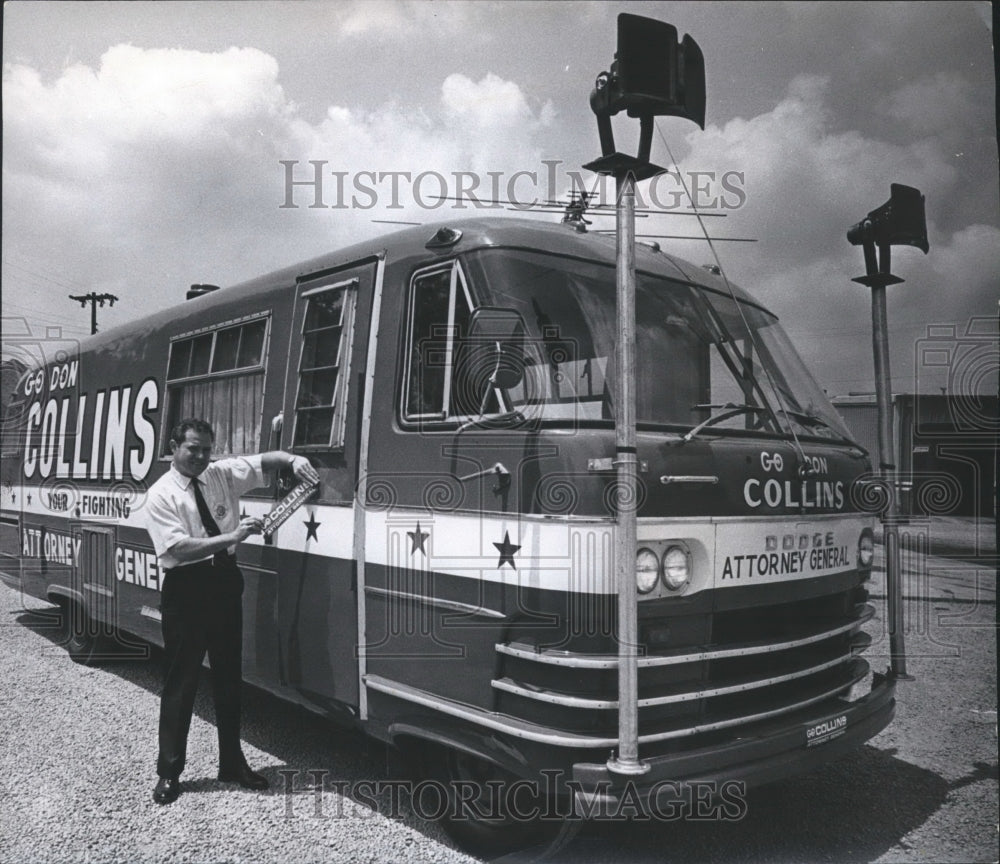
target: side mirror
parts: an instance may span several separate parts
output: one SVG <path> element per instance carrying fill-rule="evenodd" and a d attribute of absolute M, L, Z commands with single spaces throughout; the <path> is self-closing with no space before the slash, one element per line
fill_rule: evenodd
<path fill-rule="evenodd" d="M 525 364 L 524 347 L 526 328 L 520 313 L 513 309 L 496 307 L 480 307 L 473 311 L 470 319 L 468 344 L 477 354 L 489 352 L 490 379 L 493 386 L 506 389 L 515 387 L 523 380 Z"/>

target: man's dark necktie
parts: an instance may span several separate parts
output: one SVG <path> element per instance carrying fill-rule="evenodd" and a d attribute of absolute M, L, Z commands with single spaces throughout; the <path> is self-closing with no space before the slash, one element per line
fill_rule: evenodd
<path fill-rule="evenodd" d="M 192 478 L 192 484 L 197 508 L 204 527 L 209 537 L 220 536 L 222 532 L 212 515 L 201 490 L 201 481 L 196 478 Z M 214 563 L 221 564 L 232 559 L 228 549 L 217 552 L 213 557 Z"/>

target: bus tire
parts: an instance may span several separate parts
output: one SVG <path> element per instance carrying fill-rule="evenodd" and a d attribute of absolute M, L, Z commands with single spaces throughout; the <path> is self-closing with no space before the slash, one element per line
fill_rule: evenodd
<path fill-rule="evenodd" d="M 425 751 L 425 776 L 437 779 L 448 795 L 447 809 L 440 819 L 441 826 L 451 839 L 465 851 L 482 858 L 507 862 L 523 862 L 540 861 L 571 841 L 579 829 L 582 821 L 571 815 L 566 818 L 566 806 L 559 807 L 558 802 L 545 800 L 542 794 L 530 795 L 530 785 L 523 782 L 517 787 L 511 786 L 522 778 L 481 757 L 453 748 L 432 746 Z M 516 802 L 506 800 L 506 790 L 519 789 Z M 469 794 L 471 790 L 480 790 L 479 796 Z M 509 812 L 511 805 L 520 815 Z"/>
<path fill-rule="evenodd" d="M 97 664 L 102 642 L 97 626 L 80 603 L 69 599 L 60 601 L 62 621 L 61 641 L 73 661 L 85 666 L 92 666 Z"/>

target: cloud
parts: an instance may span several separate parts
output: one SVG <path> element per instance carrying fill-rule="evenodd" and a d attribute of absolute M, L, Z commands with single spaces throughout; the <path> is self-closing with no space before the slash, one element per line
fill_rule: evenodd
<path fill-rule="evenodd" d="M 503 167 L 510 169 L 538 166 L 541 158 L 539 149 L 531 144 L 538 133 L 551 122 L 554 110 L 550 102 L 545 102 L 536 116 L 520 87 L 514 81 L 506 81 L 491 73 L 476 82 L 459 73 L 452 73 L 442 84 L 441 97 L 448 127 L 455 136 L 455 140 L 469 142 L 475 148 L 467 151 L 472 157 L 459 164 L 481 174 Z M 510 137 L 510 130 L 522 130 L 522 138 Z"/>
<path fill-rule="evenodd" d="M 948 243 L 938 250 L 938 254 L 933 260 L 934 269 L 942 275 L 963 271 L 993 275 L 1000 273 L 1000 230 L 996 226 L 975 224 L 955 232 Z"/>
<path fill-rule="evenodd" d="M 934 141 L 920 139 L 901 145 L 867 137 L 856 131 L 834 131 L 827 103 L 829 80 L 821 76 L 797 76 L 789 85 L 787 93 L 773 109 L 748 120 L 739 118 L 688 136 L 691 165 L 709 165 L 746 172 L 747 204 L 732 220 L 775 246 L 769 253 L 793 257 L 841 242 L 848 226 L 888 198 L 891 181 L 919 186 L 931 202 L 942 199 L 955 179 L 955 172 Z"/>
<path fill-rule="evenodd" d="M 835 128 L 829 107 L 830 81 L 822 76 L 796 76 L 773 109 L 748 119 L 740 118 L 687 135 L 690 152 L 681 168 L 744 171 L 747 204 L 706 225 L 714 235 L 758 238 L 756 245 L 718 244 L 727 273 L 778 313 L 808 363 L 832 393 L 856 389 L 871 380 L 870 303 L 867 292 L 849 281 L 864 271 L 861 250 L 846 243 L 846 229 L 888 199 L 892 181 L 917 186 L 926 196 L 931 253 L 926 258 L 914 250 L 895 249 L 892 269 L 911 284 L 890 292 L 890 317 L 897 322 L 893 352 L 893 372 L 903 390 L 912 385 L 913 335 L 919 329 L 913 306 L 914 291 L 918 291 L 920 319 L 961 322 L 995 305 L 995 274 L 1000 271 L 1000 232 L 992 226 L 956 224 L 956 214 L 947 207 L 960 182 L 945 141 L 936 135 L 913 135 L 901 144 L 866 136 L 858 131 Z M 933 102 L 924 82 L 895 101 L 901 111 L 918 101 Z M 687 243 L 680 253 L 700 264 L 710 260 L 704 244 Z M 960 92 L 950 79 L 944 79 L 945 94 Z"/>
<path fill-rule="evenodd" d="M 374 217 L 429 222 L 455 214 L 449 209 L 432 210 L 434 193 L 453 194 L 455 172 L 544 172 L 542 160 L 578 142 L 573 122 L 586 129 L 588 157 L 594 148 L 592 118 L 569 113 L 557 123 L 555 106 L 534 92 L 552 92 L 547 76 L 525 69 L 502 76 L 484 66 L 437 71 L 429 100 L 372 95 L 374 89 L 343 88 L 319 110 L 303 111 L 289 98 L 275 57 L 259 49 L 232 47 L 212 52 L 119 45 L 107 50 L 92 65 L 74 64 L 51 76 L 21 63 L 4 69 L 4 284 L 8 300 L 76 318 L 65 294 L 84 290 L 111 291 L 124 299 L 102 315 L 102 324 L 120 322 L 178 301 L 190 282 L 232 283 L 384 231 Z M 981 206 L 967 216 L 969 195 L 995 199 L 995 172 L 985 183 L 970 158 L 956 160 L 949 124 L 966 131 L 976 124 L 967 114 L 982 110 L 955 72 L 918 76 L 885 96 L 878 106 L 892 123 L 852 129 L 853 116 L 838 109 L 841 92 L 826 75 L 797 75 L 762 109 L 685 136 L 683 169 L 743 173 L 746 205 L 705 223 L 716 235 L 759 238 L 757 244 L 719 244 L 726 272 L 780 314 L 811 367 L 820 371 L 833 392 L 859 388 L 870 375 L 867 295 L 848 280 L 863 270 L 860 250 L 845 241 L 846 228 L 887 199 L 892 181 L 916 186 L 926 194 L 931 255 L 899 250 L 893 266 L 909 283 L 890 297 L 890 314 L 904 343 L 924 320 L 957 321 L 994 309 L 997 233 Z M 367 31 L 357 24 L 356 37 L 419 24 L 412 16 L 430 14 L 437 3 L 364 8 Z M 295 187 L 295 208 L 281 208 L 287 194 L 282 160 L 294 162 L 295 179 L 312 177 L 311 159 L 322 163 L 324 208 L 311 208 L 312 189 Z M 697 234 L 697 224 L 675 217 L 654 227 L 655 217 L 641 225 L 652 233 Z M 703 242 L 663 245 L 700 265 L 711 260 Z M 912 358 L 901 347 L 892 362 L 898 376 L 913 368 Z M 317 17 L 360 14 L 359 10 L 317 6 Z M 423 179 L 423 208 L 413 201 L 417 178 Z M 441 7 L 481 14 L 476 4 Z M 357 184 L 378 188 L 376 201 Z M 495 195 L 484 179 L 477 194 Z"/>
<path fill-rule="evenodd" d="M 21 307 L 38 302 L 62 310 L 67 287 L 111 291 L 124 299 L 101 319 L 113 324 L 180 300 L 187 283 L 206 281 L 227 285 L 381 232 L 371 217 L 435 219 L 413 203 L 413 180 L 423 174 L 425 199 L 444 190 L 436 178 L 458 170 L 510 172 L 541 160 L 537 138 L 551 118 L 551 105 L 537 106 L 516 83 L 489 73 L 477 81 L 458 73 L 443 78 L 438 104 L 424 108 L 387 101 L 358 108 L 334 103 L 316 123 L 306 119 L 283 91 L 275 58 L 257 49 L 232 47 L 218 53 L 119 45 L 107 50 L 94 68 L 73 64 L 49 82 L 30 66 L 10 65 L 4 69 L 4 259 L 17 268 L 4 283 Z M 295 179 L 313 176 L 309 160 L 322 160 L 325 210 L 311 209 L 312 191 L 295 188 L 297 208 L 281 209 L 287 193 L 281 160 L 293 161 Z M 400 172 L 396 180 L 364 178 L 365 186 L 377 186 L 377 201 L 358 188 L 363 173 Z M 340 191 L 333 171 L 345 176 Z M 42 275 L 25 279 L 27 269 Z"/>
<path fill-rule="evenodd" d="M 254 48 L 231 48 L 216 55 L 178 49 L 142 49 L 122 44 L 106 51 L 96 71 L 82 65 L 70 66 L 52 85 L 46 85 L 36 71 L 22 65 L 4 69 L 5 133 L 15 145 L 30 139 L 34 145 L 30 150 L 35 167 L 90 174 L 94 170 L 112 171 L 114 166 L 101 160 L 111 146 L 158 142 L 163 146 L 213 137 L 282 113 L 288 106 L 278 81 L 278 65 L 273 58 Z"/>
<path fill-rule="evenodd" d="M 442 101 L 445 108 L 460 122 L 471 122 L 480 127 L 503 127 L 512 122 L 525 122 L 531 118 L 531 112 L 520 89 L 514 82 L 502 80 L 491 72 L 478 83 L 459 73 L 453 73 L 446 78 L 442 86 Z"/>
<path fill-rule="evenodd" d="M 425 33 L 432 27 L 434 32 L 452 35 L 459 31 L 468 12 L 461 4 L 432 3 L 425 0 L 408 0 L 404 2 L 390 2 L 386 0 L 355 0 L 355 2 L 345 3 L 337 16 L 337 30 L 342 38 L 351 39 L 373 37 L 381 41 L 398 38 L 412 38 L 417 34 Z"/>
<path fill-rule="evenodd" d="M 883 100 L 883 109 L 889 116 L 906 124 L 909 130 L 922 135 L 937 133 L 960 138 L 968 131 L 964 128 L 974 119 L 981 121 L 978 125 L 987 126 L 990 119 L 989 105 L 975 105 L 970 83 L 955 73 L 940 72 L 900 87 Z"/>

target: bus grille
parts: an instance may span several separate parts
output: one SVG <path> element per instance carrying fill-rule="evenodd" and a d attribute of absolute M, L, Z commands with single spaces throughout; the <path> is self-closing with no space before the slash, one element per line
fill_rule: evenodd
<path fill-rule="evenodd" d="M 842 695 L 869 673 L 868 664 L 857 656 L 872 640 L 860 628 L 876 614 L 862 588 L 785 604 L 677 617 L 643 618 L 640 623 L 639 690 L 639 742 L 669 741 L 743 726 Z M 513 641 L 496 645 L 501 673 L 491 682 L 496 694 L 495 711 L 568 732 L 614 737 L 618 731 L 617 655 L 613 644 L 603 653 L 577 653 L 571 650 L 554 650 Z M 670 634 L 683 633 L 685 644 L 670 643 Z"/>

